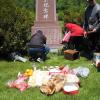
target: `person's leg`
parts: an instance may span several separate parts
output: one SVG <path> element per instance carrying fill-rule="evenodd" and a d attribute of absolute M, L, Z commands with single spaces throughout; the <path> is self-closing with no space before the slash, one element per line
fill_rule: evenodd
<path fill-rule="evenodd" d="M 29 47 L 28 52 L 31 57 L 30 60 L 32 60 L 36 61 L 37 57 L 37 52 L 36 48 L 30 48 Z"/>
<path fill-rule="evenodd" d="M 94 51 L 97 43 L 98 41 L 98 37 L 97 33 L 92 33 L 88 35 L 88 36 L 90 43 L 90 47 L 91 51 Z"/>
<path fill-rule="evenodd" d="M 50 48 L 47 46 L 46 46 L 42 48 L 41 55 L 42 60 L 45 61 L 47 57 L 48 52 L 49 54 Z"/>
<path fill-rule="evenodd" d="M 46 57 L 45 48 L 43 47 L 41 48 L 39 48 L 38 53 L 38 58 L 39 58 L 43 61 L 47 60 L 46 59 Z"/>
<path fill-rule="evenodd" d="M 88 43 L 87 41 L 88 46 L 88 50 L 85 52 L 87 52 L 86 55 L 87 53 L 87 58 L 92 59 L 93 58 L 93 54 L 95 51 L 96 46 L 97 42 L 96 33 L 92 33 L 88 35 Z"/>
<path fill-rule="evenodd" d="M 72 36 L 72 41 L 75 46 L 75 49 L 79 51 L 81 51 L 82 50 L 83 38 L 82 36 L 74 36 L 73 38 Z"/>
<path fill-rule="evenodd" d="M 50 49 L 48 46 L 45 46 L 45 54 L 47 55 L 49 53 Z"/>
<path fill-rule="evenodd" d="M 97 41 L 96 47 L 95 48 L 95 52 L 100 52 L 100 35 Z"/>
<path fill-rule="evenodd" d="M 70 39 L 68 43 L 67 44 L 68 49 L 73 49 L 71 50 L 75 49 L 74 37 L 70 37 Z"/>
<path fill-rule="evenodd" d="M 76 48 L 78 51 L 82 51 L 83 47 L 83 36 L 77 36 L 76 39 L 76 45 L 75 43 L 76 47 Z"/>

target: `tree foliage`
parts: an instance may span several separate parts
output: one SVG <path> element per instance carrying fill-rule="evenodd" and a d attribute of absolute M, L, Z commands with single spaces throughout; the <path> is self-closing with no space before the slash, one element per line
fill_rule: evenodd
<path fill-rule="evenodd" d="M 1 0 L 0 3 L 1 4 L 0 9 L 0 33 L 3 38 L 4 38 L 2 43 L 0 45 L 0 53 L 6 53 L 14 51 L 18 51 L 23 50 L 21 51 L 25 50 L 26 46 L 26 42 L 28 41 L 28 36 L 30 36 L 30 29 L 32 25 L 34 20 L 34 16 L 32 12 L 28 10 L 24 9 L 26 8 L 16 6 L 16 4 L 15 0 Z"/>
<path fill-rule="evenodd" d="M 35 0 L 16 0 L 16 2 L 17 6 L 22 7 L 23 7 L 34 12 L 35 10 Z"/>
<path fill-rule="evenodd" d="M 58 0 L 57 3 L 57 11 L 59 20 L 63 20 L 65 22 L 75 22 L 81 24 L 83 20 L 83 15 L 85 8 L 85 4 L 84 0 Z"/>

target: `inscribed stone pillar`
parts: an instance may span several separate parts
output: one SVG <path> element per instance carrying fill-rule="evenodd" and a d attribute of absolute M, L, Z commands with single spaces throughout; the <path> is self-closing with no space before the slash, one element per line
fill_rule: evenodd
<path fill-rule="evenodd" d="M 56 14 L 56 0 L 36 0 L 36 18 L 34 24 L 34 26 L 32 28 L 32 33 L 33 35 L 35 31 L 39 30 L 43 31 L 44 34 L 47 38 L 47 45 L 52 48 L 58 48 L 62 45 L 60 43 L 62 39 L 62 33 L 61 28 L 58 23 L 58 20 Z"/>

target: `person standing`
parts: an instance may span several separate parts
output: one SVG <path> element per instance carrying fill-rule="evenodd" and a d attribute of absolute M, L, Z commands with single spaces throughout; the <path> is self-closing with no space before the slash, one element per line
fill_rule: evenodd
<path fill-rule="evenodd" d="M 100 5 L 95 1 L 97 0 L 87 0 L 88 5 L 85 11 L 84 25 L 83 25 L 85 30 L 87 31 L 87 36 L 90 42 L 89 48 L 90 46 L 89 52 L 100 52 Z"/>

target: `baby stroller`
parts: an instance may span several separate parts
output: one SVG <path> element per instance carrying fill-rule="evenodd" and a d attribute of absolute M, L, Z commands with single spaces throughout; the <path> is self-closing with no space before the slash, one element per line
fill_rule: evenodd
<path fill-rule="evenodd" d="M 65 23 L 65 28 L 67 29 L 67 33 L 66 31 L 64 37 L 62 41 L 63 46 L 63 50 L 70 49 L 74 50 L 73 49 L 80 51 L 82 50 L 83 41 L 83 37 L 84 37 L 86 33 L 83 28 L 76 24 L 71 23 L 67 23 L 66 25 Z"/>

